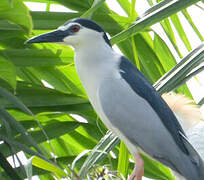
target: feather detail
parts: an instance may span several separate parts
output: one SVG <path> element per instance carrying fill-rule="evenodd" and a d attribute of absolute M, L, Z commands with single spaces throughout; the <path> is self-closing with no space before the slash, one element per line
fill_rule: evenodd
<path fill-rule="evenodd" d="M 163 98 L 169 106 L 173 112 L 174 112 L 180 123 L 185 132 L 187 132 L 187 131 L 198 123 L 199 123 L 202 118 L 201 115 L 199 108 L 199 106 L 193 104 L 193 100 L 190 99 L 184 96 L 184 95 L 172 93 L 166 93 L 162 95 Z"/>

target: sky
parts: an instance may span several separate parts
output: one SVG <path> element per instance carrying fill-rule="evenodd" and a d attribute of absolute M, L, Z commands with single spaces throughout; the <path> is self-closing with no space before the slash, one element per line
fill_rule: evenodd
<path fill-rule="evenodd" d="M 188 85 L 196 102 L 199 102 L 200 100 L 204 95 L 204 72 L 203 72 L 199 74 L 198 73 L 197 78 L 192 78 L 188 81 Z M 197 47 L 201 43 L 200 41 L 190 26 L 181 13 L 179 13 L 179 15 L 182 24 L 188 37 L 193 49 Z M 198 28 L 203 36 L 204 34 L 204 27 L 202 22 L 201 24 L 201 19 L 196 17 L 204 17 L 204 11 L 199 8 L 200 7 L 194 6 L 190 6 L 188 10 L 195 24 Z M 159 24 L 156 24 L 150 27 L 153 29 L 158 33 L 161 37 L 167 44 L 169 46 L 177 61 L 181 60 L 180 59 L 169 41 L 164 32 Z M 111 9 L 119 14 L 123 16 L 126 16 L 125 12 L 123 11 L 119 5 L 116 0 L 107 0 L 106 2 Z M 35 11 L 45 11 L 46 9 L 46 4 L 44 3 L 39 3 L 25 2 L 25 3 L 30 10 Z M 147 1 L 141 0 L 137 0 L 136 3 L 136 10 L 139 15 L 142 15 L 149 7 Z M 73 11 L 60 5 L 51 5 L 50 10 L 50 11 L 61 12 L 68 12 Z M 176 41 L 178 42 L 178 46 L 181 47 L 181 52 L 184 56 L 188 54 L 188 52 L 183 43 L 177 34 L 175 29 L 173 29 L 176 35 Z M 26 158 L 22 152 L 20 152 L 20 156 L 22 160 L 22 161 L 26 163 Z M 202 105 L 201 110 L 203 116 L 204 118 L 204 105 L 203 107 Z M 204 10 L 204 7 L 202 3 L 198 3 L 198 5 L 202 7 Z M 39 178 L 34 176 L 33 180 L 38 180 Z M 143 180 L 148 180 L 150 179 L 144 177 Z M 12 158 L 9 158 L 10 163 Z M 114 48 L 117 50 L 118 52 L 118 48 Z"/>

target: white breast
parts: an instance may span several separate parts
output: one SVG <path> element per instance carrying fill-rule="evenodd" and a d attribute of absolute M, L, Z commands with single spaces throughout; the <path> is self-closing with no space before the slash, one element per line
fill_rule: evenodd
<path fill-rule="evenodd" d="M 89 52 L 92 53 L 91 57 L 89 53 L 80 52 L 76 51 L 75 60 L 75 65 L 80 79 L 92 105 L 106 126 L 116 134 L 120 139 L 124 141 L 131 152 L 132 153 L 137 153 L 137 149 L 119 130 L 112 125 L 106 116 L 103 112 L 101 105 L 99 101 L 98 92 L 98 90 L 101 84 L 100 84 L 104 79 L 105 78 L 110 78 L 108 77 L 113 76 L 116 78 L 121 78 L 120 74 L 118 70 L 118 66 L 120 61 L 120 55 L 115 53 L 111 48 L 111 51 L 106 52 L 106 50 L 98 52 L 99 51 L 95 51 Z M 111 59 L 109 58 L 112 57 Z"/>
<path fill-rule="evenodd" d="M 91 102 L 95 109 L 97 109 L 96 104 L 95 106 L 97 100 L 96 95 L 97 97 L 97 90 L 100 85 L 100 81 L 101 83 L 104 78 L 109 78 L 107 77 L 114 74 L 118 74 L 117 68 L 119 61 L 120 55 L 116 54 L 110 47 L 105 46 L 97 44 L 98 45 L 97 49 L 96 47 L 91 47 L 80 49 L 75 51 L 75 64 L 77 71 L 77 72 L 82 83 Z"/>

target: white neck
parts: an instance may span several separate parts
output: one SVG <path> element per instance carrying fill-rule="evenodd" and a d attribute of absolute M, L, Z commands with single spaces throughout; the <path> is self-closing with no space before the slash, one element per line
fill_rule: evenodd
<path fill-rule="evenodd" d="M 104 68 L 109 65 L 108 64 L 112 63 L 113 60 L 109 58 L 112 57 L 115 52 L 113 50 L 109 45 L 104 42 L 104 40 L 97 40 L 97 41 L 86 43 L 88 44 L 82 44 L 78 46 L 80 47 L 76 47 L 75 52 L 75 62 L 77 70 L 79 74 L 80 75 L 84 68 L 88 70 L 90 74 L 92 73 L 96 73 L 95 70 L 99 68 Z"/>
<path fill-rule="evenodd" d="M 75 64 L 77 71 L 77 72 L 84 87 L 89 97 L 93 95 L 99 85 L 98 83 L 104 78 L 110 74 L 115 68 L 117 63 L 119 63 L 115 61 L 119 60 L 119 55 L 115 53 L 111 47 L 103 41 L 98 41 L 94 43 L 90 43 L 85 46 L 82 48 L 76 48 L 75 53 Z"/>

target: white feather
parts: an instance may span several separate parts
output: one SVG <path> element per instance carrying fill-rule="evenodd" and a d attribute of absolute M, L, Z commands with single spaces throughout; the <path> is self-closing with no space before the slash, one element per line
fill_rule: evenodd
<path fill-rule="evenodd" d="M 184 95 L 172 93 L 162 94 L 163 99 L 164 99 L 171 109 L 175 114 L 185 132 L 186 132 L 198 123 L 200 122 L 201 118 L 201 114 L 199 108 L 199 106 L 195 105 L 194 105 L 192 100 L 184 96 Z"/>

